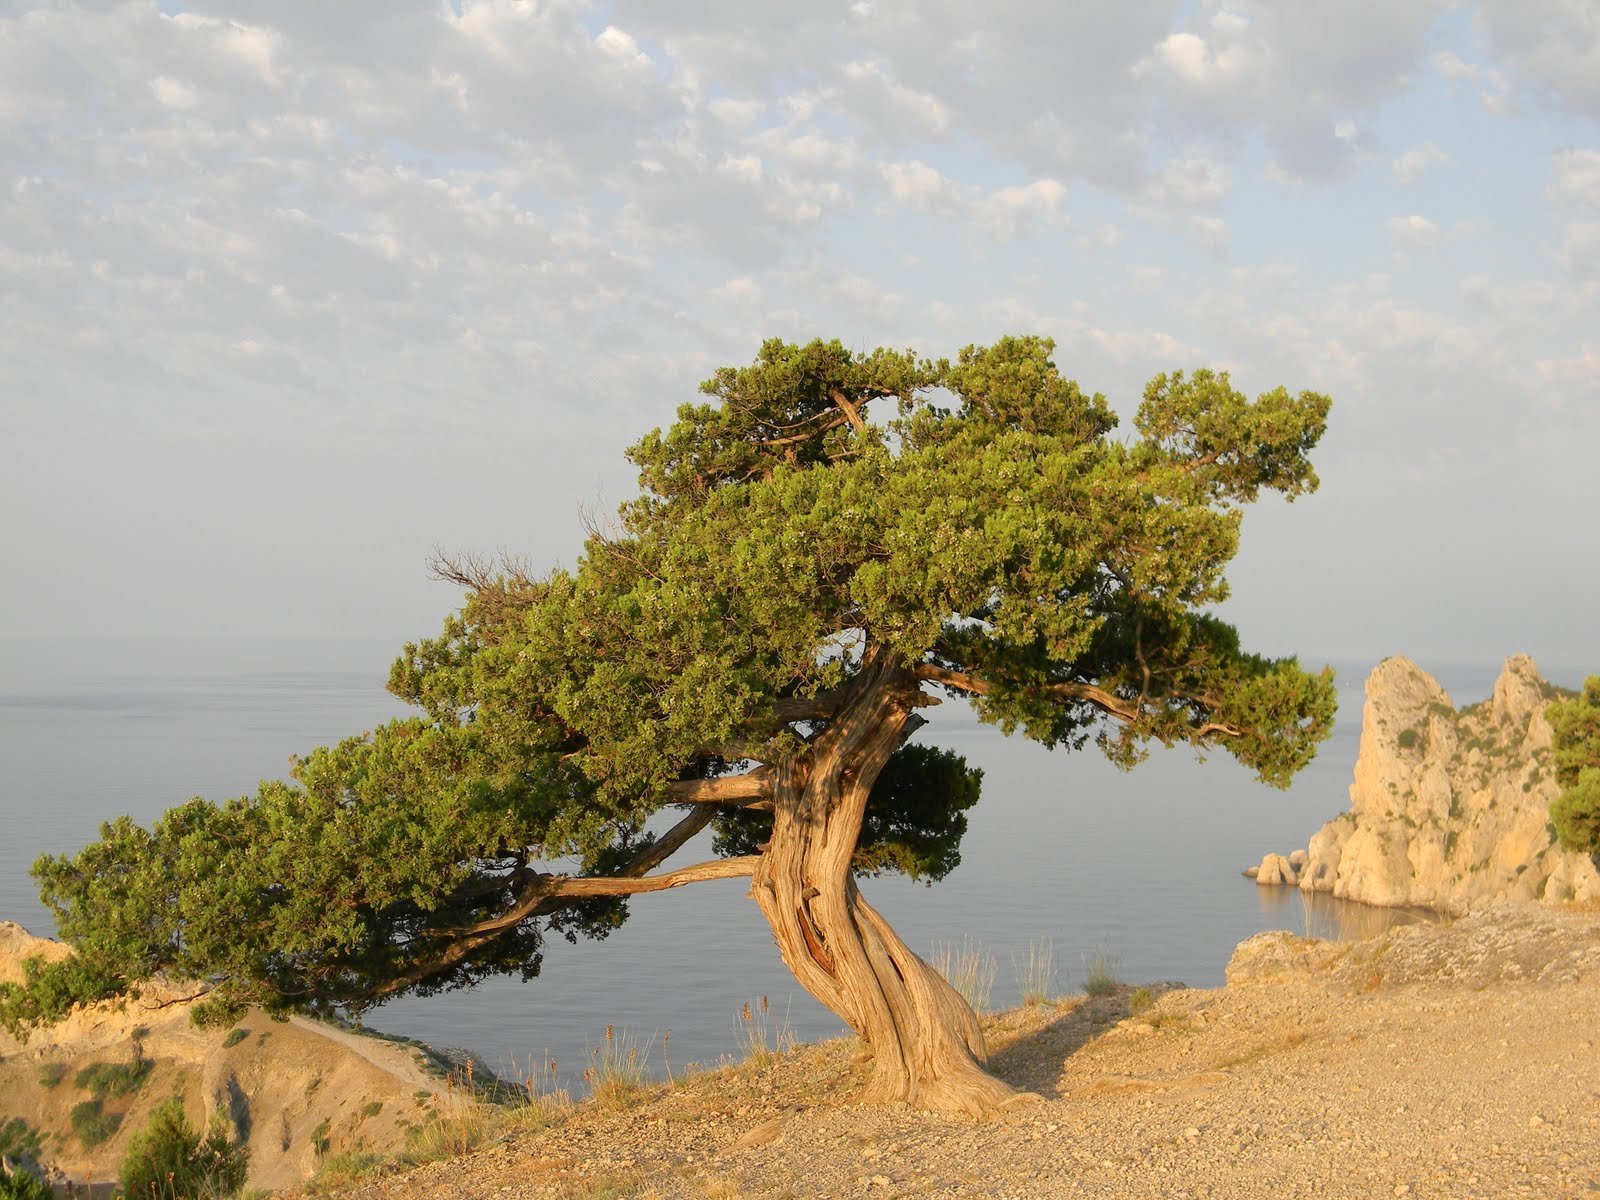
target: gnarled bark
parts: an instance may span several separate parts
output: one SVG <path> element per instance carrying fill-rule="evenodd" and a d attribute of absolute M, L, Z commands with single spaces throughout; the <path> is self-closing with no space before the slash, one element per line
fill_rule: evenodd
<path fill-rule="evenodd" d="M 907 947 L 860 893 L 850 870 L 869 793 L 884 764 L 902 741 L 920 697 L 915 676 L 871 650 L 828 728 L 804 751 L 774 765 L 773 788 L 774 825 L 771 839 L 755 870 L 751 890 L 774 932 L 781 954 L 801 984 L 868 1042 L 874 1058 L 865 1098 L 870 1102 L 905 1102 L 927 1109 L 983 1114 L 1020 1097 L 1016 1091 L 983 1070 L 984 1040 L 974 1013 L 941 975 Z"/>

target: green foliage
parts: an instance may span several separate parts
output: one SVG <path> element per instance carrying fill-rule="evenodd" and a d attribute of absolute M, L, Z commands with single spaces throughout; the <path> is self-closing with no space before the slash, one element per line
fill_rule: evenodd
<path fill-rule="evenodd" d="M 20 1165 L 7 1166 L 0 1161 L 0 1200 L 53 1200 L 54 1192 L 50 1187 L 28 1169 Z"/>
<path fill-rule="evenodd" d="M 57 1061 L 43 1064 L 38 1069 L 37 1078 L 40 1086 L 48 1090 L 53 1089 L 61 1083 L 68 1071 L 67 1063 Z"/>
<path fill-rule="evenodd" d="M 1133 991 L 1129 997 L 1129 1007 L 1130 1015 L 1137 1016 L 1152 1006 L 1155 1001 L 1155 996 L 1150 988 L 1142 986 Z"/>
<path fill-rule="evenodd" d="M 0 1120 L 0 1159 L 38 1161 L 42 1148 L 40 1134 L 19 1116 Z"/>
<path fill-rule="evenodd" d="M 73 1107 L 69 1115 L 70 1122 L 82 1146 L 86 1149 L 91 1149 L 103 1143 L 116 1133 L 123 1120 L 122 1114 L 104 1111 L 102 1100 L 97 1098 L 83 1101 Z"/>
<path fill-rule="evenodd" d="M 390 673 L 390 689 L 418 712 L 297 759 L 291 777 L 220 805 L 192 799 L 145 829 L 121 817 L 76 856 L 45 856 L 33 868 L 61 933 L 96 973 L 77 984 L 0 991 L 0 1018 L 19 1028 L 58 1016 L 75 997 L 130 986 L 158 971 L 211 986 L 205 1018 L 227 1025 L 252 1001 L 270 1012 L 354 1013 L 394 995 L 465 987 L 494 974 L 537 975 L 546 936 L 602 938 L 628 915 L 623 899 L 540 895 L 543 864 L 566 859 L 576 874 L 605 878 L 650 861 L 649 819 L 673 803 L 674 787 L 792 758 L 826 718 L 791 716 L 850 683 L 869 648 L 934 689 L 970 695 L 981 719 L 1064 750 L 1095 743 L 1119 766 L 1134 766 L 1154 744 L 1226 750 L 1271 785 L 1285 786 L 1332 728 L 1333 678 L 1242 650 L 1236 631 L 1207 612 L 1229 595 L 1224 571 L 1237 549 L 1242 507 L 1268 488 L 1293 499 L 1317 486 L 1307 455 L 1326 425 L 1327 397 L 1276 389 L 1251 401 L 1211 371 L 1158 376 L 1146 390 L 1129 436 L 1117 437 L 1110 405 L 1060 375 L 1048 339 L 1014 336 L 937 361 L 886 348 L 859 355 L 838 342 L 764 343 L 752 365 L 720 369 L 668 428 L 647 434 L 629 451 L 642 487 L 610 530 L 592 533 L 576 566 L 537 577 L 469 562 L 441 567 L 470 592 L 438 637 L 407 646 Z M 953 869 L 980 779 L 958 756 L 908 743 L 874 782 L 854 866 L 935 881 Z M 755 853 L 768 818 L 728 809 L 717 825 L 719 853 Z"/>
<path fill-rule="evenodd" d="M 1551 806 L 1551 821 L 1564 848 L 1600 855 L 1600 676 L 1591 676 L 1586 679 L 1581 693 L 1568 700 L 1550 704 L 1545 712 L 1554 734 L 1554 769 L 1556 780 L 1564 789 Z"/>
<path fill-rule="evenodd" d="M 249 1152 L 245 1146 L 233 1144 L 226 1130 L 227 1121 L 218 1114 L 204 1137 L 188 1123 L 181 1100 L 174 1098 L 154 1110 L 147 1125 L 130 1139 L 119 1176 L 123 1192 L 130 1197 L 155 1195 L 172 1200 L 211 1200 L 236 1194 L 243 1186 L 248 1172 Z"/>
<path fill-rule="evenodd" d="M 137 1092 L 143 1085 L 155 1065 L 152 1061 L 144 1058 L 137 1058 L 125 1063 L 95 1062 L 79 1070 L 73 1079 L 76 1087 L 89 1091 L 95 1097 L 102 1099 L 119 1097 Z"/>
<path fill-rule="evenodd" d="M 36 1025 L 53 1023 L 66 1015 L 75 1005 L 92 1003 L 124 994 L 128 984 L 127 976 L 104 963 L 84 955 L 76 955 L 56 962 L 47 962 L 37 955 L 23 961 L 24 980 L 22 984 L 0 982 L 0 1026 L 18 1040 L 26 1041 L 30 1029 Z"/>
<path fill-rule="evenodd" d="M 1400 749 L 1412 749 L 1418 744 L 1420 737 L 1419 731 L 1415 728 L 1408 728 L 1401 731 L 1397 738 L 1397 743 Z"/>
<path fill-rule="evenodd" d="M 249 1037 L 249 1030 L 243 1027 L 237 1027 L 229 1031 L 225 1037 L 222 1044 L 225 1049 L 230 1048 Z"/>

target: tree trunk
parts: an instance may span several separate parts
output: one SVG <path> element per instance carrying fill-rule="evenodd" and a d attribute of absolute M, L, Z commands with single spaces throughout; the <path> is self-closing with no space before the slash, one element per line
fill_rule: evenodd
<path fill-rule="evenodd" d="M 870 650 L 846 700 L 821 736 L 804 751 L 774 765 L 774 832 L 755 870 L 751 890 L 771 926 L 783 958 L 801 984 L 868 1042 L 874 1062 L 864 1098 L 870 1102 L 906 1102 L 921 1108 L 984 1114 L 1022 1095 L 983 1070 L 984 1039 L 973 1011 L 938 972 L 910 950 L 858 891 L 851 869 L 868 795 L 885 762 L 903 740 L 919 696 L 916 678 Z"/>

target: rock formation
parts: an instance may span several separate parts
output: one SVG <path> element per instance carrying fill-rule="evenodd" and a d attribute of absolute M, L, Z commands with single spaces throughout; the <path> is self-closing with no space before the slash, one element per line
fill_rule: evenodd
<path fill-rule="evenodd" d="M 191 1124 L 204 1130 L 209 1113 L 221 1111 L 251 1151 L 250 1188 L 283 1188 L 309 1177 L 327 1155 L 358 1149 L 389 1153 L 403 1149 L 407 1130 L 422 1125 L 456 1102 L 437 1057 L 416 1046 L 356 1033 L 299 1017 L 279 1023 L 252 1009 L 233 1029 L 202 1030 L 191 1025 L 187 994 L 156 985 L 121 1007 L 108 1003 L 75 1010 L 57 1025 L 35 1030 L 24 1044 L 0 1030 L 0 1123 L 17 1117 L 44 1137 L 46 1163 L 78 1183 L 115 1179 L 130 1137 L 145 1126 L 152 1109 L 174 1095 L 182 1096 Z M 23 960 L 37 955 L 53 960 L 72 953 L 68 946 L 33 936 L 15 923 L 0 921 L 0 982 L 21 982 Z M 91 1102 L 93 1086 L 81 1072 L 94 1066 L 135 1067 L 133 1090 L 109 1094 L 95 1111 L 106 1137 L 85 1136 L 84 1106 Z"/>
<path fill-rule="evenodd" d="M 1531 657 L 1508 658 L 1490 699 L 1457 711 L 1438 682 L 1404 656 L 1379 663 L 1367 680 L 1360 747 L 1350 794 L 1352 807 L 1316 832 L 1299 862 L 1269 853 L 1251 874 L 1262 884 L 1288 884 L 1378 906 L 1419 906 L 1457 913 L 1499 900 L 1600 902 L 1600 873 L 1591 857 L 1561 850 L 1548 820 L 1549 805 L 1559 792 L 1550 765 L 1552 732 L 1543 712 L 1558 691 L 1541 679 Z"/>

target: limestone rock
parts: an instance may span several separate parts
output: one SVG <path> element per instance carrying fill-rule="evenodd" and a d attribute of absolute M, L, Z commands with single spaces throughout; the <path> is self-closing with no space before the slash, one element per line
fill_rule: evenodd
<path fill-rule="evenodd" d="M 1311 837 L 1297 886 L 1379 906 L 1419 906 L 1460 913 L 1496 901 L 1600 902 L 1600 873 L 1591 857 L 1561 850 L 1548 820 L 1548 807 L 1559 791 L 1550 763 L 1552 733 L 1543 713 L 1553 694 L 1527 655 L 1508 658 L 1489 700 L 1458 711 L 1436 681 L 1407 658 L 1387 658 L 1367 679 L 1361 742 L 1350 793 L 1351 807 Z"/>
<path fill-rule="evenodd" d="M 195 1028 L 188 1018 L 194 991 L 158 984 L 143 985 L 140 997 L 120 1006 L 113 1002 L 78 1008 L 57 1024 L 32 1031 L 26 1044 L 0 1030 L 0 1116 L 20 1115 L 49 1135 L 47 1163 L 79 1183 L 115 1179 L 130 1138 L 145 1125 L 153 1108 L 173 1095 L 180 1096 L 192 1125 L 205 1129 L 209 1113 L 221 1111 L 251 1150 L 249 1187 L 277 1189 L 302 1181 L 318 1169 L 324 1152 L 401 1150 L 409 1128 L 424 1123 L 452 1101 L 438 1056 L 412 1045 L 354 1033 L 300 1016 L 281 1023 L 252 1008 L 233 1030 Z M 118 1101 L 124 1119 L 112 1138 L 87 1149 L 72 1132 L 71 1109 L 85 1094 L 70 1082 L 79 1070 L 93 1062 L 126 1062 L 137 1055 L 152 1063 L 146 1083 L 130 1098 Z M 0 921 L 0 981 L 22 981 L 22 961 L 35 955 L 54 960 L 72 955 L 71 947 L 32 935 L 15 923 Z"/>
<path fill-rule="evenodd" d="M 1283 885 L 1294 886 L 1298 885 L 1298 872 L 1288 857 L 1274 853 L 1268 853 L 1263 858 L 1253 877 L 1261 886 Z"/>

